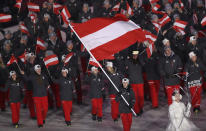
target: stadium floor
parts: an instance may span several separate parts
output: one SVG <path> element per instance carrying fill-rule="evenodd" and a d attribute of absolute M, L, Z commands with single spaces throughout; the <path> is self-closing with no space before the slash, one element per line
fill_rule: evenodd
<path fill-rule="evenodd" d="M 92 121 L 90 111 L 91 107 L 90 105 L 90 101 L 88 97 L 88 86 L 84 86 L 83 89 L 84 101 L 82 105 L 73 104 L 73 113 L 71 117 L 72 121 L 72 126 L 68 128 L 65 124 L 62 110 L 49 110 L 47 117 L 45 126 L 43 128 L 39 129 L 37 126 L 36 120 L 31 120 L 29 117 L 29 113 L 28 109 L 21 109 L 20 120 L 20 124 L 21 124 L 19 129 L 14 129 L 17 131 L 39 131 L 37 130 L 46 131 L 61 131 L 65 130 L 80 131 L 121 131 L 122 129 L 122 124 L 120 119 L 117 123 L 114 123 L 111 117 L 110 112 L 110 105 L 108 97 L 104 102 L 103 105 L 103 121 L 100 123 L 96 121 Z M 168 108 L 166 99 L 164 94 L 162 89 L 160 92 L 160 104 L 158 109 L 151 109 L 151 101 L 145 101 L 144 114 L 140 117 L 133 117 L 132 127 L 131 131 L 148 131 L 152 129 L 152 131 L 163 131 L 166 129 L 168 122 Z M 204 93 L 203 96 L 201 111 L 198 115 L 193 113 L 191 119 L 195 124 L 198 127 L 203 131 L 206 131 L 206 124 L 205 126 L 206 118 L 206 93 Z M 10 131 L 14 130 L 11 124 L 11 111 L 7 106 L 7 112 L 0 112 L 0 131 Z M 183 96 L 184 99 L 187 96 Z"/>

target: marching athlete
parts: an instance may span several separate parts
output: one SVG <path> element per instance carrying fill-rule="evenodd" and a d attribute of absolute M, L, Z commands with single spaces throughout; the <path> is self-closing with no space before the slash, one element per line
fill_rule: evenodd
<path fill-rule="evenodd" d="M 132 113 L 131 109 L 132 109 L 135 103 L 135 96 L 133 90 L 130 88 L 129 83 L 129 79 L 125 78 L 123 78 L 122 81 L 122 87 L 120 88 L 120 92 L 118 94 L 116 98 L 116 102 L 117 100 L 120 104 L 119 105 L 119 109 L 121 117 L 124 130 L 125 131 L 130 131 L 132 123 Z M 126 99 L 129 104 L 129 107 L 122 98 L 121 95 Z"/>

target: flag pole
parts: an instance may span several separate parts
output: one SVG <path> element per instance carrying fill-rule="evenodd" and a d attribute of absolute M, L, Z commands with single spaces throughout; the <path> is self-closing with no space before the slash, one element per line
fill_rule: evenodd
<path fill-rule="evenodd" d="M 20 72 L 22 71 L 18 63 L 16 62 L 15 62 Z"/>
<path fill-rule="evenodd" d="M 76 32 L 73 28 L 71 24 L 69 23 L 70 28 L 71 28 L 77 37 L 81 42 L 87 50 L 91 56 L 95 61 L 106 76 L 109 80 L 113 86 L 116 90 L 117 92 L 121 92 L 119 90 L 113 82 L 106 72 L 102 67 L 100 64 L 93 55 L 90 51 L 90 50 L 87 49 L 87 45 L 86 47 L 85 45 L 80 38 Z M 121 95 L 121 96 L 125 103 L 129 106 L 130 105 L 127 101 L 123 95 Z M 135 116 L 137 116 L 134 110 L 132 108 L 131 110 Z"/>

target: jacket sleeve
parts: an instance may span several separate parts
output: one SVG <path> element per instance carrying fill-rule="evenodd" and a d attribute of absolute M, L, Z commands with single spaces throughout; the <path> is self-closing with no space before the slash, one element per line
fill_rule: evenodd
<path fill-rule="evenodd" d="M 159 74 L 160 72 L 161 77 L 164 77 L 166 74 L 164 70 L 164 64 L 163 59 L 160 59 L 158 66 Z"/>
<path fill-rule="evenodd" d="M 131 103 L 130 103 L 132 107 L 134 107 L 135 101 L 135 95 L 133 91 L 134 90 L 129 91 L 131 92 Z"/>
<path fill-rule="evenodd" d="M 7 92 L 10 86 L 10 82 L 9 79 L 6 83 L 5 88 L 0 88 L 0 91 L 5 92 Z"/>
<path fill-rule="evenodd" d="M 199 62 L 200 68 L 203 72 L 206 72 L 206 65 L 204 65 L 201 61 Z"/>
<path fill-rule="evenodd" d="M 177 56 L 177 65 L 178 63 L 177 68 L 177 72 L 175 73 L 180 73 L 182 70 L 183 69 L 182 62 L 179 56 Z"/>

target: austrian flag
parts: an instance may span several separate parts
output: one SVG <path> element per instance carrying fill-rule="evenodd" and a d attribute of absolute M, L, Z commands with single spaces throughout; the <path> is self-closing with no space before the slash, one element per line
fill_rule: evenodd
<path fill-rule="evenodd" d="M 21 32 L 29 35 L 29 32 L 26 26 L 22 23 L 21 25 L 20 23 L 20 26 Z"/>
<path fill-rule="evenodd" d="M 19 9 L 21 8 L 21 6 L 22 0 L 16 0 L 16 2 L 15 7 Z"/>
<path fill-rule="evenodd" d="M 201 25 L 204 26 L 206 25 L 206 15 L 201 21 Z"/>
<path fill-rule="evenodd" d="M 183 36 L 185 34 L 184 30 L 187 25 L 187 22 L 179 20 L 176 20 L 173 25 L 173 29 L 177 32 L 180 32 Z"/>
<path fill-rule="evenodd" d="M 43 60 L 45 64 L 46 68 L 48 68 L 50 66 L 55 65 L 59 63 L 58 57 L 54 54 L 55 55 L 51 55 L 44 58 Z"/>
<path fill-rule="evenodd" d="M 64 65 L 67 65 L 71 59 L 73 55 L 73 53 L 69 53 L 66 57 L 64 63 Z"/>
<path fill-rule="evenodd" d="M 7 63 L 7 66 L 11 66 L 10 65 L 16 62 L 17 64 L 17 60 L 13 54 L 10 59 Z"/>
<path fill-rule="evenodd" d="M 9 22 L 12 18 L 12 16 L 7 14 L 0 14 L 0 23 L 5 22 Z"/>
<path fill-rule="evenodd" d="M 98 63 L 91 57 L 90 56 L 89 63 L 89 64 L 94 66 L 99 67 Z M 100 66 L 101 66 L 101 65 L 100 64 Z"/>
<path fill-rule="evenodd" d="M 18 57 L 23 63 L 26 63 L 26 52 L 23 53 L 23 54 Z"/>
<path fill-rule="evenodd" d="M 62 10 L 61 15 L 64 22 L 64 23 L 68 25 L 70 21 L 69 20 L 70 16 L 71 17 L 70 13 L 67 8 L 66 5 Z"/>
<path fill-rule="evenodd" d="M 37 42 L 36 47 L 42 50 L 45 50 L 46 48 L 45 42 L 39 38 L 37 38 Z"/>
<path fill-rule="evenodd" d="M 113 7 L 112 10 L 113 11 L 119 11 L 120 7 L 120 3 L 119 3 Z"/>
<path fill-rule="evenodd" d="M 174 30 L 175 29 L 179 29 L 184 30 L 187 25 L 187 22 L 179 20 L 176 20 L 173 25 Z"/>
<path fill-rule="evenodd" d="M 137 41 L 142 42 L 144 41 L 145 37 L 144 33 L 140 27 L 130 20 L 129 20 L 123 15 L 117 15 L 117 16 L 110 18 L 95 18 L 91 19 L 86 22 L 80 24 L 78 23 L 73 23 L 71 27 L 84 45 L 87 50 L 91 52 L 98 61 L 105 59 L 110 56 L 126 48 L 127 48 L 137 42 Z"/>
<path fill-rule="evenodd" d="M 38 12 L 40 11 L 40 9 L 39 5 L 29 2 L 28 4 L 27 2 L 28 9 L 29 11 Z"/>
<path fill-rule="evenodd" d="M 59 9 L 60 11 L 63 7 L 61 4 L 55 3 L 53 5 L 53 10 L 55 14 L 59 14 Z"/>
<path fill-rule="evenodd" d="M 170 17 L 166 14 L 159 20 L 159 22 L 161 26 L 162 27 L 171 21 Z"/>

